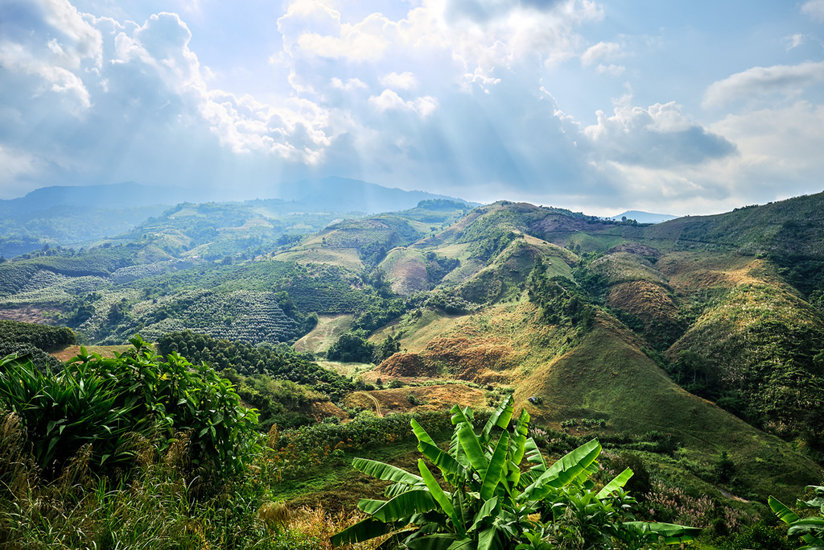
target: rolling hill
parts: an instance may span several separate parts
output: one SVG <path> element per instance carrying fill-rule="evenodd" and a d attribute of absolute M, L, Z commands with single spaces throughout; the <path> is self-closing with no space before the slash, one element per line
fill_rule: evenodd
<path fill-rule="evenodd" d="M 93 342 L 120 343 L 137 331 L 154 338 L 182 328 L 253 344 L 301 341 L 302 352 L 326 352 L 331 334 L 351 329 L 377 346 L 390 336 L 399 340 L 401 351 L 361 377 L 366 383 L 396 379 L 415 382 L 457 382 L 513 392 L 518 403 L 555 430 L 568 421 L 596 421 L 605 437 L 671 438 L 679 452 L 648 457 L 664 471 L 684 472 L 709 484 L 714 460 L 725 450 L 739 468 L 738 485 L 722 489 L 761 499 L 770 491 L 786 496 L 820 479 L 824 428 L 820 420 L 824 393 L 824 247 L 824 195 L 813 195 L 713 216 L 685 217 L 652 225 L 606 220 L 565 210 L 504 201 L 475 208 L 447 199 L 426 199 L 410 210 L 338 220 L 292 212 L 280 200 L 229 204 L 180 204 L 114 243 L 79 252 L 55 251 L 0 264 L 0 316 L 38 315 L 39 320 L 67 323 Z M 323 316 L 316 333 L 311 332 L 316 314 Z M 347 320 L 331 332 L 331 319 Z"/>

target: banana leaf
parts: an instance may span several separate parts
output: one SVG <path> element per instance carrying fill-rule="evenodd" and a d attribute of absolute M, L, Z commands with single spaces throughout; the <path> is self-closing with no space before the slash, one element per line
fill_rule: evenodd
<path fill-rule="evenodd" d="M 498 442 L 488 467 L 484 475 L 480 493 L 481 499 L 485 501 L 491 498 L 500 482 L 507 467 L 507 455 L 509 448 L 509 436 L 508 432 L 503 432 Z"/>
<path fill-rule="evenodd" d="M 483 441 L 488 442 L 492 429 L 496 426 L 506 430 L 514 411 L 514 399 L 510 394 L 491 415 L 484 427 L 482 434 Z"/>
<path fill-rule="evenodd" d="M 416 513 L 423 513 L 437 508 L 437 504 L 428 490 L 412 490 L 402 493 L 387 501 L 367 499 L 361 499 L 357 505 L 360 509 L 374 518 L 384 522 L 392 522 L 409 517 Z"/>
<path fill-rule="evenodd" d="M 619 474 L 600 490 L 596 496 L 596 498 L 601 499 L 605 498 L 615 491 L 625 486 L 634 473 L 630 468 L 627 468 Z"/>
<path fill-rule="evenodd" d="M 592 440 L 570 452 L 552 465 L 532 483 L 524 489 L 523 493 L 517 497 L 521 503 L 532 499 L 541 499 L 549 492 L 550 488 L 560 488 L 572 481 L 590 465 L 594 462 L 601 451 L 601 444 L 596 440 Z"/>
<path fill-rule="evenodd" d="M 422 478 L 397 467 L 377 461 L 361 458 L 354 458 L 352 464 L 353 468 L 361 472 L 384 481 L 390 481 L 404 483 L 411 485 L 419 484 L 423 482 Z"/>
<path fill-rule="evenodd" d="M 691 541 L 702 532 L 700 528 L 684 526 L 675 524 L 637 521 L 623 522 L 623 525 L 644 534 L 654 534 L 663 538 L 664 544 L 679 544 Z"/>
<path fill-rule="evenodd" d="M 347 544 L 351 544 L 367 540 L 389 533 L 394 529 L 392 525 L 372 518 L 368 518 L 341 531 L 330 538 L 330 542 L 336 546 Z"/>
<path fill-rule="evenodd" d="M 422 459 L 418 459 L 418 464 L 419 470 L 424 481 L 432 496 L 444 512 L 451 520 L 456 530 L 461 537 L 465 536 L 466 530 L 462 520 L 457 513 L 452 503 L 429 470 Z"/>

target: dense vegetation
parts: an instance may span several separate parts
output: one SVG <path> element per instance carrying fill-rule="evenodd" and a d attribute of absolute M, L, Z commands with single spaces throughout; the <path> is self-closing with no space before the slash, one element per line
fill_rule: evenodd
<path fill-rule="evenodd" d="M 219 370 L 229 369 L 246 376 L 264 374 L 275 379 L 284 380 L 311 386 L 314 390 L 324 393 L 334 400 L 338 400 L 354 389 L 354 384 L 349 380 L 323 368 L 301 356 L 288 346 L 264 347 L 217 339 L 190 331 L 182 331 L 164 335 L 158 341 L 158 349 L 161 354 L 178 353 L 196 362 L 204 362 Z"/>
<path fill-rule="evenodd" d="M 76 342 L 76 335 L 69 329 L 65 327 L 56 327 L 5 320 L 0 320 L 0 358 L 13 354 L 21 358 L 28 358 L 40 371 L 47 371 L 60 367 L 59 362 L 46 352 L 61 349 Z"/>
<path fill-rule="evenodd" d="M 46 352 L 58 350 L 75 343 L 76 337 L 72 331 L 65 327 L 53 327 L 35 324 L 18 322 L 6 320 L 0 320 L 0 338 L 5 342 L 11 342 L 31 345 L 41 349 Z"/>
<path fill-rule="evenodd" d="M 0 401 L 6 410 L 17 415 L 28 436 L 30 451 L 38 467 L 50 480 L 59 477 L 74 455 L 85 447 L 89 464 L 93 471 L 104 472 L 135 460 L 137 439 L 155 440 L 161 452 L 172 443 L 171 438 L 182 433 L 186 433 L 189 462 L 205 477 L 241 472 L 255 447 L 254 427 L 257 423 L 257 414 L 242 407 L 229 382 L 219 377 L 211 367 L 193 365 L 174 353 L 161 362 L 138 336 L 132 340 L 134 348 L 131 352 L 110 359 L 82 352 L 59 372 L 41 374 L 30 361 L 9 358 L 0 365 Z"/>
<path fill-rule="evenodd" d="M 445 491 L 423 459 L 418 460 L 418 475 L 381 462 L 360 458 L 353 461 L 354 468 L 392 484 L 385 489 L 386 500 L 362 499 L 357 506 L 370 517 L 331 537 L 334 544 L 357 542 L 389 534 L 384 546 L 390 548 L 477 548 L 481 549 L 531 548 L 537 550 L 556 547 L 613 548 L 619 545 L 636 548 L 661 538 L 668 543 L 688 542 L 701 530 L 678 525 L 635 521 L 630 511 L 632 500 L 621 490 L 634 473 L 627 468 L 596 492 L 589 478 L 595 470 L 594 463 L 602 448 L 595 439 L 572 451 L 551 466 L 547 465 L 534 440 L 527 437 L 530 415 L 524 409 L 509 430 L 514 411 L 512 399 L 508 398 L 493 412 L 480 433 L 475 433 L 472 410 L 455 405 L 451 410 L 454 431 L 448 452 L 440 449 L 426 430 L 413 419 L 411 425 L 418 442 L 418 449 L 439 472 L 451 491 Z M 524 472 L 520 464 L 524 458 L 532 466 Z M 502 430 L 496 442 L 492 438 L 496 427 Z"/>
<path fill-rule="evenodd" d="M 608 221 L 553 208 L 503 202 L 469 210 L 462 204 L 431 200 L 409 211 L 334 222 L 328 213 L 302 217 L 283 204 L 258 201 L 253 204 L 180 204 L 126 236 L 82 251 L 46 246 L 0 264 L 0 316 L 68 324 L 83 343 L 122 343 L 137 332 L 157 342 L 164 356 L 176 351 L 205 368 L 178 364 L 177 369 L 217 385 L 228 379 L 239 402 L 258 410 L 257 432 L 268 431 L 268 446 L 254 453 L 246 482 L 218 474 L 228 500 L 217 502 L 209 494 L 186 495 L 195 469 L 176 460 L 185 441 L 163 428 L 149 433 L 133 418 L 146 454 L 121 446 L 121 425 L 106 413 L 93 421 L 112 429 L 111 448 L 104 433 L 84 428 L 97 442 L 86 448 L 78 432 L 60 460 L 87 464 L 90 478 L 126 485 L 97 487 L 98 496 L 60 494 L 57 464 L 36 466 L 46 454 L 22 443 L 19 450 L 48 489 L 31 498 L 82 502 L 111 525 L 122 521 L 108 489 L 124 498 L 132 483 L 159 488 L 159 508 L 138 488 L 134 499 L 150 515 L 168 514 L 171 523 L 162 528 L 186 541 L 199 540 L 183 526 L 197 510 L 196 526 L 213 547 L 245 530 L 238 547 L 276 535 L 278 522 L 263 525 L 253 510 L 280 510 L 279 500 L 318 501 L 330 492 L 373 499 L 378 488 L 345 472 L 344 459 L 357 449 L 410 470 L 408 416 L 387 414 L 387 410 L 424 411 L 449 392 L 426 375 L 455 379 L 480 403 L 494 404 L 510 393 L 538 422 L 529 432 L 538 448 L 556 458 L 597 437 L 606 450 L 599 459 L 607 472 L 591 474 L 596 486 L 623 472 L 625 461 L 636 473 L 627 485 L 642 504 L 638 517 L 704 527 L 703 540 L 718 548 L 786 548 L 787 540 L 752 503 L 772 493 L 787 501 L 806 483 L 820 482 L 823 427 L 819 412 L 824 394 L 824 247 L 824 194 L 708 217 L 688 217 L 652 226 Z M 40 367 L 20 370 L 26 358 L 7 363 L 17 381 L 8 388 L 42 387 L 59 396 L 80 395 L 69 380 L 84 379 L 104 397 L 82 397 L 103 412 L 107 392 L 130 394 L 81 360 L 65 369 L 38 348 L 15 341 L 13 345 Z M 76 517 L 64 506 L 43 524 L 5 507 L 4 525 L 23 524 L 33 533 L 57 517 Z M 150 361 L 160 378 L 175 364 L 131 354 L 109 362 Z M 330 365 L 350 379 L 312 362 L 321 357 L 362 363 Z M 66 329 L 33 329 L 55 345 Z M 438 433 L 452 427 L 448 416 L 431 414 Z M 367 372 L 371 367 L 401 350 L 384 372 Z M 301 338 L 300 347 L 317 355 L 298 355 L 289 345 Z M 70 429 L 46 423 L 49 436 Z M 574 501 L 557 503 L 571 517 Z M 471 537 L 492 527 L 484 519 Z M 545 536 L 562 537 L 544 522 Z M 27 431 L 16 412 L 9 421 Z M 567 532 L 587 537 L 560 519 Z M 785 438 L 768 437 L 753 426 Z"/>

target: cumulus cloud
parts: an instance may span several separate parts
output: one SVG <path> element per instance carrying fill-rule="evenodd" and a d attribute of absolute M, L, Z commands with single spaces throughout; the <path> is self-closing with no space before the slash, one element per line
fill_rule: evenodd
<path fill-rule="evenodd" d="M 428 96 L 419 97 L 412 100 L 407 101 L 403 99 L 394 91 L 386 88 L 379 96 L 373 96 L 369 98 L 369 102 L 379 111 L 396 110 L 406 110 L 414 112 L 423 117 L 427 117 L 435 111 L 438 105 L 437 101 L 434 97 Z"/>
<path fill-rule="evenodd" d="M 806 62 L 796 65 L 779 65 L 768 67 L 755 67 L 739 73 L 734 74 L 709 86 L 704 95 L 702 106 L 709 108 L 720 107 L 735 102 L 745 103 L 764 98 L 777 97 L 792 98 L 799 95 L 808 87 L 824 79 L 824 62 Z"/>
<path fill-rule="evenodd" d="M 597 123 L 584 128 L 584 133 L 591 141 L 594 147 L 608 160 L 624 164 L 659 167 L 696 164 L 734 154 L 736 146 L 720 135 L 715 134 L 692 122 L 682 114 L 680 106 L 673 102 L 653 105 L 647 108 L 631 105 L 628 97 L 615 106 L 612 116 L 601 111 L 597 111 Z"/>
<path fill-rule="evenodd" d="M 82 13 L 65 0 L 9 0 L 0 3 L 3 31 L 0 46 L 0 185 L 5 190 L 55 183 L 102 183 L 127 179 L 177 185 L 257 185 L 260 190 L 274 181 L 318 175 L 342 175 L 411 188 L 420 186 L 477 200 L 518 199 L 596 210 L 621 204 L 660 210 L 653 201 L 679 201 L 704 210 L 737 198 L 747 177 L 769 193 L 766 166 L 797 162 L 798 169 L 785 171 L 799 182 L 824 169 L 814 149 L 824 143 L 822 113 L 813 103 L 795 102 L 794 89 L 821 81 L 821 63 L 750 69 L 708 87 L 704 103 L 714 108 L 754 97 L 782 97 L 784 109 L 757 112 L 764 122 L 743 112 L 714 124 L 698 122 L 668 96 L 649 106 L 634 106 L 630 97 L 617 101 L 609 113 L 598 111 L 595 121 L 566 114 L 555 98 L 553 78 L 574 70 L 616 76 L 624 75 L 624 48 L 617 42 L 590 40 L 578 33 L 605 15 L 599 5 L 589 0 L 424 0 L 408 3 L 384 3 L 385 14 L 353 0 L 290 0 L 272 18 L 281 43 L 264 54 L 271 62 L 262 78 L 278 87 L 251 95 L 219 85 L 197 50 L 197 14 L 211 9 L 207 3 L 171 4 L 182 14 L 146 11 L 139 17 Z M 84 9 L 112 4 L 85 2 Z M 791 150 L 780 147 L 780 138 L 793 145 Z"/>

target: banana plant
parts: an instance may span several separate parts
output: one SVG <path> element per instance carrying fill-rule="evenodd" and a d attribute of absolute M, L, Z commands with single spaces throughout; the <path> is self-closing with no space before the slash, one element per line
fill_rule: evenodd
<path fill-rule="evenodd" d="M 528 437 L 529 413 L 523 409 L 516 419 L 511 395 L 493 412 L 479 434 L 475 432 L 473 410 L 455 405 L 451 410 L 454 429 L 447 451 L 438 446 L 424 428 L 413 419 L 411 425 L 423 458 L 418 460 L 418 471 L 414 473 L 380 462 L 363 458 L 353 459 L 355 470 L 391 483 L 385 491 L 386 500 L 362 499 L 357 506 L 370 517 L 334 535 L 330 541 L 335 545 L 355 543 L 381 536 L 390 535 L 380 547 L 416 550 L 502 550 L 510 548 L 545 548 L 553 535 L 551 509 L 561 490 L 576 495 L 593 484 L 588 479 L 598 468 L 595 461 L 602 449 L 596 439 L 584 444 L 548 466 L 533 439 Z M 688 542 L 700 530 L 676 525 L 639 522 L 623 522 L 621 528 L 645 540 L 664 538 L 665 542 Z M 602 504 L 622 489 L 632 474 L 631 470 L 625 470 L 599 491 L 585 496 L 590 501 Z"/>
<path fill-rule="evenodd" d="M 802 508 L 817 509 L 819 512 L 817 516 L 802 518 L 777 499 L 770 495 L 768 502 L 771 509 L 779 518 L 789 526 L 788 535 L 792 537 L 798 537 L 803 544 L 800 550 L 824 550 L 824 486 L 811 486 L 806 489 L 812 489 L 814 495 L 812 499 L 806 501 L 800 500 L 796 504 Z"/>

